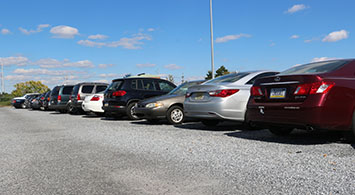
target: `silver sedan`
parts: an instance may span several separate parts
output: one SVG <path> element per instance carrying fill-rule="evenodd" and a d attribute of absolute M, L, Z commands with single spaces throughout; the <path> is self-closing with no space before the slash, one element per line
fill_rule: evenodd
<path fill-rule="evenodd" d="M 184 102 L 184 111 L 186 116 L 193 118 L 200 119 L 202 123 L 208 126 L 213 126 L 224 120 L 230 120 L 243 122 L 245 117 L 246 107 L 250 94 L 250 89 L 254 81 L 259 78 L 268 76 L 272 76 L 278 73 L 273 71 L 253 71 L 249 72 L 244 72 L 234 73 L 218 77 L 214 79 L 197 86 L 190 87 L 187 91 L 186 98 Z"/>

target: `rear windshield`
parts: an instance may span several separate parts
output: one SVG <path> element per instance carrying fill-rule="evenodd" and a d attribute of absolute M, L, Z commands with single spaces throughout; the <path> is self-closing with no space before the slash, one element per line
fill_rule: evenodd
<path fill-rule="evenodd" d="M 105 85 L 98 85 L 100 86 L 96 86 L 96 93 L 99 93 L 104 91 L 105 89 L 106 91 L 107 86 Z"/>
<path fill-rule="evenodd" d="M 66 95 L 70 95 L 72 91 L 73 87 L 74 86 L 65 86 L 64 88 L 63 86 L 62 94 Z"/>
<path fill-rule="evenodd" d="M 58 86 L 54 88 L 51 93 L 52 96 L 55 96 L 59 94 L 60 86 L 59 88 Z"/>
<path fill-rule="evenodd" d="M 124 80 L 118 80 L 116 81 L 115 81 L 110 84 L 107 89 L 111 91 L 113 91 L 118 90 L 121 85 L 122 85 L 123 81 Z"/>
<path fill-rule="evenodd" d="M 232 83 L 237 81 L 249 74 L 248 72 L 244 72 L 240 73 L 234 73 L 223 76 L 221 76 L 207 82 L 206 83 L 206 84 L 217 83 Z"/>
<path fill-rule="evenodd" d="M 312 63 L 298 66 L 293 67 L 280 73 L 280 75 L 300 74 L 307 74 L 324 73 L 331 72 L 342 67 L 343 66 L 349 62 L 347 61 L 341 60 L 338 60 L 334 61 L 329 61 Z"/>
<path fill-rule="evenodd" d="M 187 82 L 185 83 L 184 83 L 180 85 L 171 91 L 170 90 L 169 94 L 180 95 L 185 95 L 187 90 L 188 90 L 188 88 L 199 84 L 203 82 Z"/>
<path fill-rule="evenodd" d="M 83 94 L 84 93 L 92 93 L 93 89 L 94 89 L 94 85 L 86 85 L 84 86 L 83 86 L 81 90 Z"/>

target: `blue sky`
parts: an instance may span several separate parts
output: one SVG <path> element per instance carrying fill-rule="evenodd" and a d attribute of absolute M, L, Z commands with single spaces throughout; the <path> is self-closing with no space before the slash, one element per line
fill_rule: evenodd
<path fill-rule="evenodd" d="M 169 74 L 174 75 L 176 83 L 180 82 L 182 74 L 187 80 L 202 79 L 210 68 L 209 0 L 74 0 L 49 1 L 45 0 L 1 0 L 0 5 L 0 60 L 5 66 L 5 87 L 7 92 L 11 92 L 15 83 L 30 80 L 40 80 L 50 87 L 58 84 L 85 81 L 109 81 L 126 74 L 149 73 L 164 76 Z M 216 69 L 223 64 L 231 71 L 240 71 L 265 69 L 282 71 L 293 65 L 307 63 L 312 61 L 336 58 L 354 58 L 354 49 L 355 41 L 353 34 L 355 32 L 354 15 L 355 0 L 271 0 L 267 1 L 255 0 L 242 1 L 232 0 L 213 0 L 215 58 Z"/>

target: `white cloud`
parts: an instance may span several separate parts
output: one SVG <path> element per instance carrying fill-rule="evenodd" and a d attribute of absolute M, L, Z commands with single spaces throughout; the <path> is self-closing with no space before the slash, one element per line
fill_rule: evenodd
<path fill-rule="evenodd" d="M 319 62 L 323 61 L 334 60 L 338 58 L 328 57 L 318 57 L 320 58 L 317 57 L 315 58 L 314 58 L 310 61 L 313 62 Z"/>
<path fill-rule="evenodd" d="M 139 46 L 144 44 L 143 40 L 152 40 L 151 36 L 150 36 L 146 34 L 139 33 L 134 35 L 130 38 L 125 37 L 120 39 L 119 41 L 107 42 L 97 42 L 89 40 L 81 40 L 77 42 L 80 45 L 91 47 L 122 47 L 128 49 L 141 49 L 141 46 Z"/>
<path fill-rule="evenodd" d="M 1 34 L 6 35 L 11 33 L 9 29 L 4 28 L 4 29 L 1 30 Z"/>
<path fill-rule="evenodd" d="M 4 66 L 15 65 L 19 66 L 23 66 L 28 65 L 29 61 L 30 62 L 28 58 L 22 56 L 18 56 L 14 57 L 12 56 L 10 57 L 0 58 L 0 63 L 3 63 Z"/>
<path fill-rule="evenodd" d="M 153 28 L 148 28 L 147 30 L 148 32 L 152 32 L 156 30 Z"/>
<path fill-rule="evenodd" d="M 222 43 L 227 42 L 233 40 L 239 39 L 243 37 L 244 37 L 248 38 L 252 36 L 248 34 L 238 34 L 236 35 L 228 35 L 223 37 L 219 37 L 214 41 L 217 43 Z"/>
<path fill-rule="evenodd" d="M 310 43 L 314 41 L 318 41 L 321 39 L 317 37 L 314 38 L 305 40 L 304 42 L 306 43 Z"/>
<path fill-rule="evenodd" d="M 310 7 L 303 5 L 305 4 L 297 4 L 295 5 L 294 5 L 285 12 L 286 13 L 293 14 L 293 13 L 301 11 Z"/>
<path fill-rule="evenodd" d="M 107 83 L 111 83 L 109 81 L 105 79 L 100 79 L 102 80 L 96 80 L 92 82 L 95 82 Z"/>
<path fill-rule="evenodd" d="M 205 77 L 201 76 L 192 76 L 188 77 L 184 80 L 187 81 L 201 80 L 205 80 Z"/>
<path fill-rule="evenodd" d="M 65 59 L 62 61 L 60 61 L 56 59 L 48 58 L 44 58 L 46 59 L 41 59 L 30 64 L 41 66 L 39 67 L 44 68 L 57 68 L 68 67 L 87 68 L 93 68 L 94 66 L 94 65 L 91 61 L 87 60 L 83 60 L 75 62 L 71 62 L 67 59 Z"/>
<path fill-rule="evenodd" d="M 154 67 L 157 65 L 155 64 L 145 63 L 147 64 L 136 64 L 136 66 L 140 68 L 149 67 Z"/>
<path fill-rule="evenodd" d="M 34 80 L 40 80 L 40 77 L 34 77 L 30 75 L 8 75 L 4 77 L 5 80 L 18 81 Z"/>
<path fill-rule="evenodd" d="M 52 70 L 44 69 L 38 68 L 40 69 L 16 69 L 12 72 L 15 74 L 24 75 L 34 76 L 32 75 L 47 75 L 60 76 L 64 75 L 79 74 L 83 74 L 84 72 L 75 71 L 71 70 Z"/>
<path fill-rule="evenodd" d="M 102 40 L 108 38 L 108 36 L 100 34 L 95 34 L 97 35 L 92 35 L 88 36 L 88 39 L 98 39 Z"/>
<path fill-rule="evenodd" d="M 29 30 L 25 29 L 21 27 L 19 27 L 19 30 L 24 34 L 28 35 L 41 32 L 44 28 L 46 28 L 50 26 L 49 24 L 41 24 L 37 26 L 36 30 L 31 30 L 33 29 Z"/>
<path fill-rule="evenodd" d="M 325 37 L 322 41 L 325 42 L 335 42 L 339 41 L 343 39 L 347 39 L 349 36 L 349 32 L 345 30 L 339 30 L 341 31 L 336 31 L 332 32 Z"/>
<path fill-rule="evenodd" d="M 107 77 L 111 78 L 115 78 L 122 77 L 126 74 L 109 73 L 105 73 L 107 74 L 99 74 L 99 77 L 104 78 L 109 78 Z"/>
<path fill-rule="evenodd" d="M 292 39 L 297 39 L 301 37 L 298 35 L 293 35 L 289 38 Z"/>
<path fill-rule="evenodd" d="M 98 67 L 101 68 L 105 68 L 114 66 L 114 64 L 99 64 Z"/>
<path fill-rule="evenodd" d="M 52 28 L 51 27 L 50 33 L 52 33 L 54 38 L 63 38 L 67 39 L 69 38 L 73 38 L 77 35 L 79 35 L 79 30 L 73 27 L 62 25 L 58 25 L 60 26 L 56 26 Z"/>
<path fill-rule="evenodd" d="M 165 65 L 164 68 L 172 70 L 176 70 L 184 68 L 175 64 L 168 64 L 170 65 Z"/>

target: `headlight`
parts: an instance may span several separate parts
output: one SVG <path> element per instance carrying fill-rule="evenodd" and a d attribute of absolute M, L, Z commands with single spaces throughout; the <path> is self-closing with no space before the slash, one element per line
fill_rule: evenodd
<path fill-rule="evenodd" d="M 145 106 L 147 108 L 152 108 L 161 107 L 164 105 L 161 103 L 150 103 Z"/>

